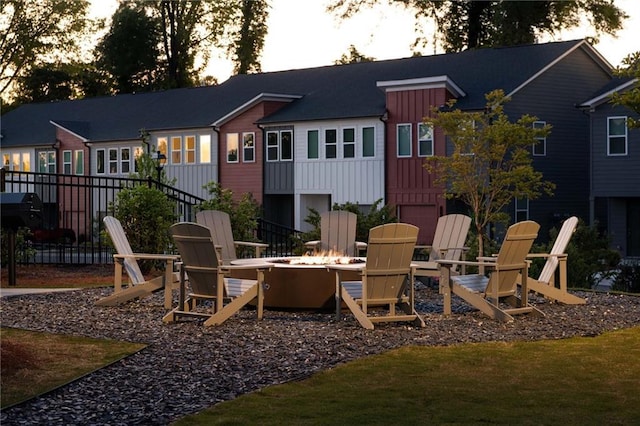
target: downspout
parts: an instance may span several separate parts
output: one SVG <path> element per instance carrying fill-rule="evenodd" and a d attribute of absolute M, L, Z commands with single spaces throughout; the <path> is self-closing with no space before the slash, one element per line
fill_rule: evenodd
<path fill-rule="evenodd" d="M 385 109 L 385 112 L 378 118 L 383 124 L 383 139 L 384 143 L 383 144 L 384 148 L 383 153 L 384 157 L 383 158 L 384 168 L 383 177 L 384 199 L 385 206 L 388 202 L 389 197 L 388 190 L 386 183 L 387 179 L 387 128 L 388 114 L 388 110 Z M 399 217 L 398 212 L 396 210 L 396 217 Z"/>
<path fill-rule="evenodd" d="M 221 165 L 221 135 L 220 130 L 217 126 L 212 126 L 213 131 L 217 134 L 217 148 L 218 146 L 217 153 L 218 151 L 216 162 L 217 160 L 217 174 L 216 179 L 218 184 L 220 184 L 221 177 L 220 173 Z"/>

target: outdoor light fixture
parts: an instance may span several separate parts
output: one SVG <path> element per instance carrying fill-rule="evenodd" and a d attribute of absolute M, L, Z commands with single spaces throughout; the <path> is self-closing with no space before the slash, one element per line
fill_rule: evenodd
<path fill-rule="evenodd" d="M 157 178 L 158 185 L 160 184 L 161 178 L 161 173 L 166 163 L 166 157 L 162 152 L 158 150 L 152 157 L 152 159 L 156 162 Z"/>

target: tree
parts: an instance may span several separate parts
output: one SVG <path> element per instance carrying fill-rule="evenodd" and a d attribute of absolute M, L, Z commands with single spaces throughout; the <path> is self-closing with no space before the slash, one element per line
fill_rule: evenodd
<path fill-rule="evenodd" d="M 261 72 L 261 67 L 259 58 L 263 48 L 267 30 L 266 22 L 269 14 L 269 4 L 264 0 L 242 0 L 239 20 L 240 24 L 237 30 L 233 31 L 232 38 L 234 42 L 229 48 L 233 50 L 234 72 L 237 74 L 245 74 L 253 72 Z"/>
<path fill-rule="evenodd" d="M 101 40 L 95 48 L 96 63 L 99 68 L 108 71 L 115 80 L 116 92 L 121 93 L 128 93 L 149 91 L 161 87 L 164 76 L 158 61 L 160 54 L 160 21 L 152 16 L 148 16 L 142 8 L 132 3 L 122 3 L 114 13 L 110 30 Z"/>
<path fill-rule="evenodd" d="M 25 1 L 21 0 L 1 0 L 0 5 L 0 96 L 9 101 L 13 85 L 18 77 L 25 76 L 34 64 L 41 64 L 45 59 L 49 62 L 56 61 L 56 57 L 72 57 L 78 53 L 80 45 L 84 39 L 99 23 L 86 18 L 89 4 L 88 0 L 61 1 L 53 0 Z"/>
<path fill-rule="evenodd" d="M 435 22 L 445 52 L 457 52 L 467 48 L 492 47 L 535 43 L 541 34 L 555 35 L 561 30 L 575 27 L 580 24 L 581 18 L 585 17 L 598 35 L 602 33 L 615 34 L 622 26 L 622 21 L 629 17 L 611 1 L 605 0 L 539 1 L 483 1 L 467 0 L 463 1 L 449 0 L 387 0 L 391 4 L 398 4 L 414 10 L 417 19 L 429 19 Z M 327 9 L 337 14 L 342 19 L 348 18 L 362 9 L 376 4 L 375 0 L 335 0 Z"/>
<path fill-rule="evenodd" d="M 614 104 L 624 106 L 632 110 L 638 114 L 640 114 L 640 51 L 637 51 L 624 58 L 622 66 L 616 70 L 616 74 L 622 77 L 635 77 L 635 82 L 631 88 L 621 93 L 614 93 L 612 100 Z M 629 116 L 628 121 L 628 128 L 640 128 L 640 119 L 635 119 Z"/>
<path fill-rule="evenodd" d="M 425 118 L 425 122 L 429 124 L 435 129 L 440 128 L 448 138 L 453 149 L 450 155 L 431 157 L 425 164 L 425 168 L 435 175 L 435 183 L 443 186 L 445 198 L 458 198 L 469 206 L 476 227 L 478 242 L 478 256 L 484 256 L 483 243 L 487 226 L 492 223 L 507 223 L 509 218 L 504 210 L 513 200 L 521 198 L 536 199 L 544 193 L 551 195 L 555 187 L 551 182 L 543 181 L 541 173 L 534 170 L 532 164 L 531 148 L 539 138 L 545 137 L 550 131 L 550 127 L 538 128 L 533 125 L 537 118 L 529 115 L 522 116 L 515 122 L 511 122 L 504 112 L 504 104 L 509 100 L 500 89 L 486 95 L 487 102 L 485 112 L 465 112 L 454 108 L 455 99 L 448 104 L 449 110 L 444 111 L 432 110 L 432 117 Z"/>
<path fill-rule="evenodd" d="M 347 64 L 363 62 L 370 62 L 375 61 L 375 58 L 366 56 L 362 54 L 358 51 L 354 45 L 350 45 L 349 49 L 347 54 L 343 54 L 338 60 L 334 61 L 334 64 L 338 65 L 343 64 Z"/>

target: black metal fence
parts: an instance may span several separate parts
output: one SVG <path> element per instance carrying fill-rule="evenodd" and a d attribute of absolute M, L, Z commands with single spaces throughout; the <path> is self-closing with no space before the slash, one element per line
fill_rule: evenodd
<path fill-rule="evenodd" d="M 175 203 L 178 221 L 195 221 L 196 207 L 202 203 L 203 199 L 150 179 L 142 179 L 87 176 L 11 171 L 1 168 L 0 173 L 0 192 L 23 192 L 36 193 L 42 202 L 42 222 L 40 226 L 30 230 L 29 235 L 19 238 L 16 256 L 17 262 L 21 264 L 99 264 L 112 262 L 112 251 L 101 236 L 103 229 L 102 219 L 112 211 L 112 204 L 122 189 L 140 185 L 155 186 L 161 190 Z M 255 235 L 260 241 L 270 244 L 265 255 L 276 256 L 291 254 L 297 233 L 295 230 L 259 219 L 259 225 Z"/>

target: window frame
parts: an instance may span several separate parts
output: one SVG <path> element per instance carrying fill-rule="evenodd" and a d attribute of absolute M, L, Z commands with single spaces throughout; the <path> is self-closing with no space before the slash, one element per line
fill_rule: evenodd
<path fill-rule="evenodd" d="M 119 172 L 119 164 L 120 160 L 119 155 L 119 150 L 116 146 L 112 148 L 108 148 L 107 153 L 108 151 L 108 168 L 109 174 L 118 174 Z M 111 153 L 115 151 L 115 159 L 111 159 Z M 112 163 L 115 163 L 115 171 L 112 171 Z"/>
<path fill-rule="evenodd" d="M 325 159 L 329 159 L 333 160 L 338 158 L 338 133 L 336 128 L 328 128 L 324 130 L 324 147 Z M 329 134 L 331 133 L 333 134 L 332 141 L 329 141 Z M 331 153 L 334 156 L 330 156 Z"/>
<path fill-rule="evenodd" d="M 396 126 L 396 154 L 397 158 L 412 158 L 412 123 L 397 123 Z M 407 145 L 409 152 L 407 155 L 401 155 L 400 150 L 401 152 L 400 128 L 408 128 L 408 138 Z"/>
<path fill-rule="evenodd" d="M 266 133 L 266 151 L 267 155 L 266 162 L 275 162 L 279 161 L 280 156 L 280 152 L 279 131 L 275 130 L 268 130 Z M 272 154 L 275 153 L 275 155 Z"/>
<path fill-rule="evenodd" d="M 239 133 L 225 133 L 226 151 L 226 162 L 230 164 L 234 164 L 239 163 L 240 159 L 239 158 Z M 235 145 L 235 158 L 232 158 L 232 154 L 234 150 L 233 145 Z"/>
<path fill-rule="evenodd" d="M 242 132 L 242 142 L 243 146 L 242 153 L 242 161 L 245 163 L 256 163 L 255 146 L 255 132 Z M 250 148 L 246 146 L 247 141 L 247 137 L 250 137 L 251 144 Z M 250 152 L 250 159 L 247 159 L 247 153 Z"/>
<path fill-rule="evenodd" d="M 364 126 L 361 128 L 362 142 L 362 149 L 361 153 L 363 158 L 374 158 L 376 155 L 376 128 L 373 126 Z M 366 155 L 367 141 L 365 134 L 367 130 L 371 130 L 371 144 L 370 148 L 371 148 L 372 155 Z"/>
<path fill-rule="evenodd" d="M 201 134 L 198 139 L 199 155 L 197 156 L 200 164 L 211 164 L 211 150 L 212 146 L 211 141 L 211 135 L 207 134 Z"/>
<path fill-rule="evenodd" d="M 547 137 L 535 137 L 539 141 L 532 146 L 532 155 L 541 157 L 546 155 L 546 145 Z M 542 128 L 547 125 L 546 121 L 536 121 L 531 125 L 535 128 Z M 539 148 L 537 149 L 535 148 L 542 146 L 541 153 Z M 541 127 L 535 127 L 539 125 Z"/>
<path fill-rule="evenodd" d="M 62 170 L 63 174 L 67 175 L 71 175 L 73 170 L 73 151 L 71 150 L 63 150 L 62 153 Z"/>
<path fill-rule="evenodd" d="M 418 146 L 417 145 L 418 151 L 418 157 L 432 157 L 435 155 L 434 136 L 434 130 L 433 126 L 426 123 L 418 123 L 418 138 L 417 142 Z M 430 131 L 430 139 L 421 139 L 421 130 L 424 128 L 428 128 Z M 423 143 L 428 143 L 430 147 L 431 153 L 426 153 L 426 154 L 422 152 Z"/>
<path fill-rule="evenodd" d="M 184 137 L 184 164 L 196 164 L 196 135 L 188 135 Z"/>
<path fill-rule="evenodd" d="M 131 149 L 128 147 L 121 147 L 119 151 L 119 165 L 120 169 L 119 170 L 121 174 L 129 174 L 131 171 Z M 125 156 L 124 152 L 127 152 L 126 156 L 129 157 L 126 159 L 124 158 Z M 125 170 L 126 167 L 126 172 Z"/>
<path fill-rule="evenodd" d="M 73 160 L 73 170 L 75 175 L 84 175 L 84 150 L 76 150 L 74 151 Z"/>
<path fill-rule="evenodd" d="M 307 159 L 312 160 L 320 160 L 320 134 L 319 129 L 307 129 Z M 315 133 L 315 157 L 310 157 L 311 148 L 310 150 L 311 144 L 311 140 L 310 135 Z"/>
<path fill-rule="evenodd" d="M 613 156 L 611 157 L 622 156 L 628 156 L 628 137 L 627 116 L 612 116 L 607 118 L 607 156 Z M 611 135 L 611 120 L 619 120 L 622 119 L 623 121 L 624 135 Z M 611 147 L 612 143 L 612 138 L 620 139 L 621 137 L 624 141 L 624 152 L 617 153 L 612 153 Z"/>
<path fill-rule="evenodd" d="M 525 220 L 529 220 L 530 206 L 530 201 L 528 196 L 523 198 L 514 198 L 514 222 L 517 222 Z M 523 201 L 526 205 L 522 208 L 521 204 Z M 519 216 L 524 212 L 524 218 Z"/>
<path fill-rule="evenodd" d="M 96 150 L 96 174 L 98 175 L 102 175 L 106 174 L 106 150 L 103 148 L 101 148 Z"/>
<path fill-rule="evenodd" d="M 344 127 L 341 132 L 342 138 L 342 158 L 345 159 L 349 158 L 350 159 L 356 158 L 356 127 Z M 351 131 L 352 135 L 352 140 L 347 141 L 346 136 L 346 131 Z M 347 157 L 347 148 L 351 148 L 351 155 Z"/>
<path fill-rule="evenodd" d="M 179 165 L 182 164 L 182 157 L 183 141 L 182 136 L 171 136 L 170 141 L 170 152 L 171 164 Z"/>

